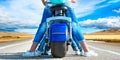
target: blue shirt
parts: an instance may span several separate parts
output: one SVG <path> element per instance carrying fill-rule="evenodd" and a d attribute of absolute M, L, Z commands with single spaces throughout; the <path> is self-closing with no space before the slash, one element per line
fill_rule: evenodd
<path fill-rule="evenodd" d="M 68 2 L 68 0 L 48 0 L 48 2 L 50 2 L 54 4 L 67 4 Z"/>

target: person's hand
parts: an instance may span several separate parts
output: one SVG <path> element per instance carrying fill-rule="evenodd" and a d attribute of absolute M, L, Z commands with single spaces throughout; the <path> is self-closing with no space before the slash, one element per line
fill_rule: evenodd
<path fill-rule="evenodd" d="M 72 3 L 76 3 L 76 0 L 71 0 Z"/>
<path fill-rule="evenodd" d="M 47 1 L 45 0 L 41 0 L 44 6 L 45 6 Z"/>
<path fill-rule="evenodd" d="M 46 2 L 43 2 L 43 5 L 46 6 Z"/>

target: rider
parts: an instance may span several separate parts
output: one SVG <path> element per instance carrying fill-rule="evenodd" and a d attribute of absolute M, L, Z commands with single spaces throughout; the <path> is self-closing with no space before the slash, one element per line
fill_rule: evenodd
<path fill-rule="evenodd" d="M 82 50 L 82 48 L 79 43 L 76 43 L 77 41 L 74 41 L 74 39 L 72 39 L 72 44 L 71 45 L 75 53 L 75 55 L 79 55 L 81 50 Z M 37 50 L 41 52 L 44 52 L 45 51 L 45 38 L 43 37 L 43 40 L 41 42 Z M 52 3 L 52 4 L 60 4 L 60 0 L 59 0 L 59 2 L 56 2 L 55 0 L 49 0 L 56 3 Z M 50 10 L 48 9 L 48 6 L 46 6 L 47 8 L 44 9 L 45 12 L 48 11 L 49 12 Z M 48 13 L 44 13 L 43 16 L 46 16 L 46 14 L 48 14 Z M 69 11 L 66 13 L 68 15 Z M 43 2 L 43 4 L 46 4 Z M 70 9 L 67 9 L 70 10 Z M 48 1 L 47 1 L 49 3 Z M 66 0 L 67 1 L 67 0 Z M 65 2 L 65 1 L 64 2 Z M 51 2 L 50 2 L 51 3 Z M 74 2 L 73 2 L 74 3 Z M 68 7 L 69 8 L 69 7 Z M 50 14 L 50 13 L 49 14 Z M 46 18 L 45 18 L 46 19 Z M 44 48 L 44 49 L 43 49 Z M 45 54 L 46 54 L 46 53 Z"/>
<path fill-rule="evenodd" d="M 66 6 L 68 7 L 67 16 L 71 18 L 73 23 L 72 24 L 73 28 L 72 31 L 73 31 L 72 35 L 75 42 L 76 40 L 78 45 L 80 43 L 84 51 L 85 52 L 81 55 L 86 56 L 96 56 L 98 55 L 94 52 L 91 52 L 87 46 L 85 40 L 84 36 L 83 35 L 80 31 L 80 27 L 78 23 L 77 19 L 73 11 L 70 7 Z M 36 53 L 36 55 L 39 53 L 35 52 L 37 47 L 39 43 L 42 39 L 42 37 L 43 37 L 46 30 L 45 26 L 46 27 L 45 21 L 46 23 L 46 18 L 53 16 L 52 15 L 51 11 L 47 8 L 47 5 L 44 10 L 44 12 L 41 23 L 37 32 L 35 38 L 31 47 L 29 51 L 22 55 L 29 55 L 30 56 L 31 54 L 31 57 L 33 53 L 33 57 Z M 45 5 L 47 1 L 46 0 L 42 0 L 43 4 Z M 70 0 L 74 3 L 77 1 L 75 0 Z"/>

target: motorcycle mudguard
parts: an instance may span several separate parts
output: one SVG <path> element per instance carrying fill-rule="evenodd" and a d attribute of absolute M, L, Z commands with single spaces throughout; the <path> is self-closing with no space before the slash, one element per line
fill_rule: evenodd
<path fill-rule="evenodd" d="M 50 41 L 53 42 L 64 42 L 68 40 L 68 28 L 66 24 L 54 23 L 56 24 L 51 24 L 50 29 L 50 33 L 49 31 L 50 35 L 49 34 L 50 37 Z"/>

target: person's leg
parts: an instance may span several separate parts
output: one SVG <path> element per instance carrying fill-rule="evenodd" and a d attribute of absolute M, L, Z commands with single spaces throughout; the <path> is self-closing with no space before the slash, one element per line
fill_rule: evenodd
<path fill-rule="evenodd" d="M 72 35 L 74 40 L 79 41 L 84 51 L 87 52 L 89 51 L 89 49 L 86 44 L 85 39 L 82 33 L 81 34 L 81 30 L 80 29 L 82 28 L 80 28 L 78 23 L 73 23 L 72 25 L 75 27 L 72 29 L 73 31 Z"/>
<path fill-rule="evenodd" d="M 35 51 L 38 45 L 42 39 L 46 30 L 46 23 L 45 23 L 47 18 L 51 16 L 52 15 L 48 8 L 45 8 L 44 10 L 42 19 L 41 24 L 40 24 L 34 39 L 31 47 L 29 51 L 22 54 L 24 55 L 21 56 L 27 56 L 25 57 L 33 56 L 37 56 L 38 55 L 36 51 Z"/>
<path fill-rule="evenodd" d="M 74 40 L 74 42 L 75 42 L 77 46 L 79 51 L 82 52 L 83 49 L 82 48 L 80 44 L 81 43 L 77 43 L 80 42 L 78 40 Z"/>
<path fill-rule="evenodd" d="M 72 8 L 68 7 L 68 10 L 66 14 L 69 18 L 70 16 L 73 22 L 72 25 L 74 28 L 72 29 L 73 31 L 72 35 L 74 40 L 79 41 L 81 46 L 82 46 L 82 50 L 83 49 L 85 53 L 83 54 L 86 56 L 97 56 L 97 53 L 92 52 L 91 54 L 90 51 L 85 41 L 85 39 L 83 35 L 80 30 L 80 26 L 74 12 Z M 78 42 L 75 43 L 80 44 Z M 78 47 L 80 47 L 79 45 Z M 88 52 L 89 52 L 89 53 L 88 54 Z"/>
<path fill-rule="evenodd" d="M 83 51 L 82 55 L 87 57 L 88 56 L 98 56 L 98 54 L 93 51 L 89 50 L 89 49 L 85 41 L 85 39 L 83 35 L 80 30 L 81 30 L 80 25 L 77 23 L 74 24 L 73 22 L 74 29 L 73 27 L 73 38 L 78 41 L 79 41 L 82 47 L 84 52 Z"/>
<path fill-rule="evenodd" d="M 80 52 L 79 47 L 78 47 L 76 42 L 74 42 L 76 41 L 72 39 L 72 44 L 71 45 L 73 50 L 75 54 L 76 55 L 80 55 Z"/>
<path fill-rule="evenodd" d="M 71 45 L 73 50 L 75 51 L 79 51 L 78 47 L 77 46 L 77 45 L 73 39 L 72 40 L 72 44 Z"/>
<path fill-rule="evenodd" d="M 46 36 L 44 36 L 43 39 L 39 45 L 37 49 L 37 51 L 41 52 L 43 56 L 44 55 L 50 55 L 49 51 L 50 49 L 50 48 L 45 41 L 46 40 Z"/>
<path fill-rule="evenodd" d="M 32 47 L 31 45 L 30 51 L 35 51 L 37 47 L 43 36 L 46 30 L 46 24 L 45 23 L 47 18 L 51 16 L 52 15 L 49 9 L 47 7 L 45 8 L 44 9 L 43 16 L 41 22 L 41 24 L 40 24 L 34 39 L 33 42 Z"/>
<path fill-rule="evenodd" d="M 33 41 L 32 45 L 29 51 L 25 52 L 21 55 L 25 57 L 32 57 L 32 56 L 38 56 L 41 55 L 41 52 L 36 50 L 36 49 L 39 43 L 43 43 L 41 41 L 44 34 L 45 33 L 46 24 L 45 23 L 43 23 L 40 26 L 35 36 L 34 41 Z M 41 33 L 40 35 L 39 33 Z M 41 39 L 41 40 L 38 40 Z M 40 37 L 40 38 L 39 37 Z M 39 38 L 39 39 L 38 38 Z"/>
<path fill-rule="evenodd" d="M 76 22 L 77 24 L 78 20 L 73 9 L 71 7 L 67 6 L 67 9 L 66 16 L 71 18 L 72 20 L 72 22 Z"/>
<path fill-rule="evenodd" d="M 39 45 L 37 49 L 39 51 L 43 53 L 45 50 L 45 39 L 43 39 Z"/>
<path fill-rule="evenodd" d="M 66 13 L 67 17 L 70 17 L 72 20 L 72 22 L 77 23 L 78 23 L 78 21 L 72 8 L 68 7 L 68 9 Z M 80 45 L 76 39 L 77 38 L 72 38 L 76 41 L 75 42 L 80 50 L 81 52 L 82 47 L 81 46 L 85 47 L 86 45 L 87 44 L 83 45 L 85 44 Z M 80 35 L 82 35 L 81 32 Z M 73 25 L 73 27 L 74 27 L 74 26 Z M 77 30 L 77 27 L 76 28 Z M 74 32 L 74 31 L 73 30 L 73 32 Z M 85 48 L 85 50 L 86 50 L 86 49 Z"/>
<path fill-rule="evenodd" d="M 33 43 L 29 51 L 35 51 L 38 45 L 42 39 L 46 30 L 46 24 L 45 23 L 41 23 L 39 27 L 37 32 L 33 41 Z"/>

